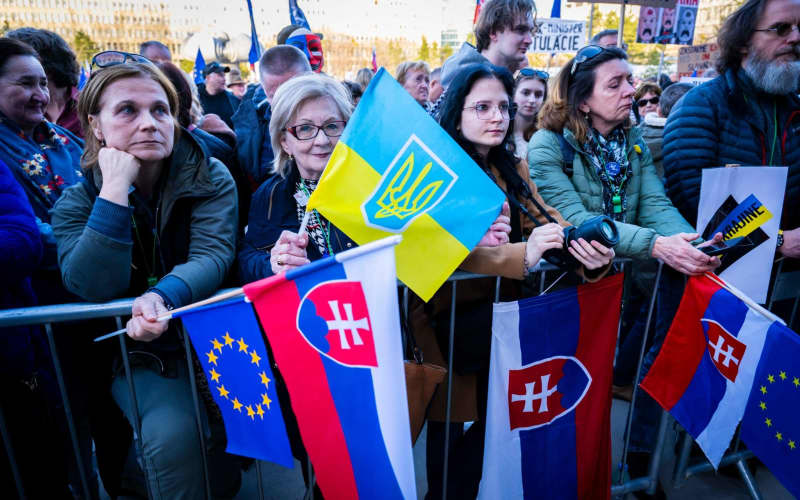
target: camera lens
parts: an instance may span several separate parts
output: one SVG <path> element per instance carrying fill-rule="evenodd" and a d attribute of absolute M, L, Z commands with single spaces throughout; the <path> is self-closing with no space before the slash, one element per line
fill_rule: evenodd
<path fill-rule="evenodd" d="M 604 220 L 600 223 L 599 229 L 602 235 L 605 237 L 606 241 L 612 241 L 616 239 L 616 228 L 612 226 L 609 222 Z"/>

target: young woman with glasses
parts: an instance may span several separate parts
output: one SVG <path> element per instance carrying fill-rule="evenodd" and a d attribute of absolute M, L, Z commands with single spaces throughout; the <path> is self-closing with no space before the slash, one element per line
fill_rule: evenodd
<path fill-rule="evenodd" d="M 547 83 L 550 75 L 543 71 L 526 68 L 522 68 L 515 79 L 514 96 L 513 100 L 517 107 L 517 114 L 514 120 L 514 145 L 516 155 L 522 159 L 526 159 L 528 142 L 537 129 L 536 124 L 537 115 L 547 97 Z"/>
<path fill-rule="evenodd" d="M 510 242 L 474 249 L 461 266 L 462 270 L 508 278 L 501 281 L 500 300 L 516 300 L 522 296 L 521 284 L 529 268 L 537 264 L 546 250 L 564 248 L 563 226 L 567 224 L 560 214 L 542 201 L 529 177 L 525 163 L 518 160 L 509 148 L 516 109 L 512 99 L 514 85 L 512 76 L 506 69 L 486 64 L 471 64 L 458 71 L 444 96 L 439 116 L 441 126 L 506 194 L 510 204 L 508 223 L 511 227 Z M 489 351 L 491 331 L 491 305 L 495 296 L 495 278 L 459 282 L 454 353 L 453 398 L 451 415 L 448 496 L 454 498 L 475 498 L 481 474 L 485 425 Z M 412 304 L 411 322 L 416 341 L 430 362 L 447 367 L 447 335 L 450 313 L 450 287 L 444 287 L 426 304 Z M 438 388 L 428 413 L 427 470 L 429 498 L 437 498 L 442 490 L 444 435 L 446 431 L 447 386 Z M 613 250 L 593 242 L 579 241 L 568 250 L 581 264 L 578 273 L 599 278 L 606 270 L 614 255 Z M 465 432 L 463 421 L 475 423 Z"/>

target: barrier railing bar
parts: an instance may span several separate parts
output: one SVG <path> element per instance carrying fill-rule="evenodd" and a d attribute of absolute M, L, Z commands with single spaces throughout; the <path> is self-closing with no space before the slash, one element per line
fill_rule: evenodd
<path fill-rule="evenodd" d="M 153 492 L 150 489 L 150 483 L 148 473 L 147 461 L 144 454 L 142 430 L 137 397 L 126 343 L 127 335 L 119 335 L 119 341 L 121 354 L 125 375 L 127 380 L 130 397 L 131 413 L 133 415 L 136 444 L 138 455 L 141 460 L 141 468 L 144 475 L 148 496 L 148 498 L 154 498 Z M 122 328 L 122 320 L 120 316 L 115 317 L 117 328 Z"/>
<path fill-rule="evenodd" d="M 15 455 L 10 435 L 7 428 L 4 414 L 2 410 L 2 405 L 0 405 L 0 434 L 3 440 L 5 449 L 12 472 L 19 498 L 23 500 L 27 498 L 24 490 L 24 486 L 18 466 L 16 462 Z"/>
<path fill-rule="evenodd" d="M 683 479 L 686 479 L 694 475 L 705 472 L 713 471 L 713 467 L 710 462 L 709 462 L 703 458 L 697 463 L 685 467 L 683 474 Z M 722 467 L 730 465 L 741 460 L 746 460 L 755 457 L 751 450 L 743 450 L 731 454 L 725 455 L 720 462 L 719 467 Z M 687 435 L 691 444 L 692 441 L 691 436 Z"/>
<path fill-rule="evenodd" d="M 255 460 L 255 466 L 257 477 L 257 486 L 260 500 L 264 500 L 264 494 L 262 474 L 260 460 Z"/>
<path fill-rule="evenodd" d="M 452 394 L 453 366 L 454 332 L 456 304 L 457 280 L 452 280 L 452 290 L 450 315 L 448 351 L 448 383 L 446 403 L 445 430 L 444 456 L 443 467 L 442 500 L 447 500 L 447 485 L 448 481 L 450 429 Z"/>
<path fill-rule="evenodd" d="M 663 264 L 660 260 L 656 276 L 652 295 L 651 297 L 641 346 L 637 366 L 626 425 L 624 443 L 622 453 L 622 461 L 620 465 L 619 484 L 621 484 L 624 477 L 624 472 L 627 466 L 627 456 L 630 443 L 630 438 L 632 422 L 638 390 L 638 384 L 645 352 L 647 341 L 651 327 L 651 322 L 659 286 L 662 274 Z M 651 454 L 651 462 L 655 456 Z"/>
<path fill-rule="evenodd" d="M 307 470 L 308 484 L 306 493 L 303 498 L 305 500 L 314 500 L 314 490 L 315 480 L 313 468 L 311 461 L 309 456 L 306 456 L 307 460 L 306 466 Z"/>
<path fill-rule="evenodd" d="M 659 479 L 658 472 L 660 468 L 665 441 L 668 416 L 667 411 L 662 411 L 661 417 L 659 421 L 659 427 L 655 446 L 651 458 L 648 471 L 648 479 L 651 481 L 646 493 L 655 496 Z"/>
<path fill-rule="evenodd" d="M 77 461 L 77 465 L 84 496 L 88 499 L 92 497 L 91 493 L 89 489 L 88 477 L 85 470 L 76 429 L 74 419 L 68 394 L 59 357 L 57 352 L 52 329 L 52 324 L 49 322 L 44 325 L 53 362 L 56 374 L 56 378 L 63 401 L 64 409 L 73 449 Z"/>
<path fill-rule="evenodd" d="M 688 468 L 691 449 L 693 442 L 693 438 L 687 432 L 683 431 L 683 437 L 680 448 L 673 475 L 673 484 L 676 488 L 680 487 L 688 476 Z M 706 463 L 711 470 L 712 468 L 710 463 Z"/>
<path fill-rule="evenodd" d="M 775 282 L 773 285 L 772 289 L 769 294 L 769 299 L 766 305 L 766 308 L 771 311 L 774 303 L 775 285 L 778 281 L 783 269 L 784 259 L 780 259 L 778 262 L 778 266 L 777 270 L 775 274 Z"/>
<path fill-rule="evenodd" d="M 740 458 L 736 463 L 737 468 L 744 481 L 747 488 L 748 492 L 754 500 L 762 500 L 762 496 L 758 487 L 747 465 L 745 460 Z"/>
<path fill-rule="evenodd" d="M 206 451 L 207 451 L 205 437 L 204 428 L 201 416 L 200 406 L 192 356 L 193 351 L 188 333 L 182 325 L 182 331 L 184 339 L 184 347 L 186 355 L 188 370 L 188 374 L 193 400 L 201 450 L 206 496 L 207 500 L 211 500 L 212 496 L 211 494 L 210 481 Z"/>

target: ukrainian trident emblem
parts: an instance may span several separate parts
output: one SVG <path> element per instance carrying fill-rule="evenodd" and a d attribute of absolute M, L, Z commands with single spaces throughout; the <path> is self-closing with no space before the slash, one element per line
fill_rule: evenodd
<path fill-rule="evenodd" d="M 360 208 L 367 225 L 389 232 L 398 233 L 402 232 L 418 217 L 434 208 L 444 198 L 459 176 L 431 151 L 416 135 L 412 134 L 388 167 L 376 189 Z"/>

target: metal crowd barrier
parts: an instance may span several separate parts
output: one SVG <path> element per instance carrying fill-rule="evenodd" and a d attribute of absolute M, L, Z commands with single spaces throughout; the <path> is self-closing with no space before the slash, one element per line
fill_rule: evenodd
<path fill-rule="evenodd" d="M 0 311 L 0 328 L 19 326 L 43 325 L 48 339 L 59 389 L 63 399 L 65 415 L 78 468 L 82 490 L 87 499 L 91 496 L 87 472 L 82 459 L 74 419 L 68 397 L 61 364 L 54 340 L 52 325 L 61 322 L 114 317 L 118 328 L 122 328 L 123 317 L 130 316 L 133 298 L 116 300 L 101 304 L 81 303 L 14 309 Z M 658 426 L 657 437 L 646 476 L 624 480 L 634 408 L 639 387 L 635 384 L 627 416 L 621 462 L 617 481 L 611 488 L 612 497 L 636 491 L 645 491 L 652 494 L 656 491 L 670 416 L 663 411 Z M 447 498 L 450 430 L 450 412 L 452 400 L 452 374 L 455 313 L 458 281 L 487 277 L 458 271 L 448 281 L 452 289 L 449 340 L 447 408 L 446 415 L 442 498 Z M 692 438 L 684 433 L 673 476 L 674 485 L 678 488 L 689 476 L 713 469 L 706 460 L 689 465 Z M 119 335 L 118 340 L 132 405 L 133 424 L 138 455 L 143 458 L 140 417 L 126 344 L 126 335 Z M 746 465 L 746 459 L 753 457 L 751 452 L 739 449 L 738 436 L 734 448 L 723 457 L 722 465 L 736 464 L 753 499 L 761 498 L 754 480 Z M 189 337 L 184 330 L 184 342 L 196 420 L 202 450 L 206 450 L 199 398 L 195 380 L 195 369 L 190 355 L 191 349 Z M 662 268 L 659 263 L 653 295 L 650 297 L 645 328 L 640 349 L 635 380 L 638 381 L 650 333 Z M 5 419 L 0 407 L 0 431 L 20 498 L 26 498 Z M 796 297 L 793 316 L 797 309 L 797 302 L 800 298 L 800 282 L 793 276 L 783 280 L 779 273 L 770 301 Z M 546 273 L 558 270 L 549 264 L 544 264 L 534 270 L 539 273 L 539 293 L 546 293 Z M 204 478 L 207 498 L 211 499 L 207 458 L 203 451 Z M 259 461 L 255 461 L 259 498 L 265 498 Z M 304 498 L 313 498 L 313 472 L 309 466 L 309 481 Z M 408 317 L 408 289 L 402 285 L 403 289 L 401 293 L 404 314 Z M 618 258 L 615 263 L 623 270 L 630 261 Z M 500 278 L 496 278 L 495 300 L 499 300 Z M 551 282 L 551 287 L 559 281 L 560 277 Z M 143 473 L 147 474 L 147 467 L 142 466 Z"/>

